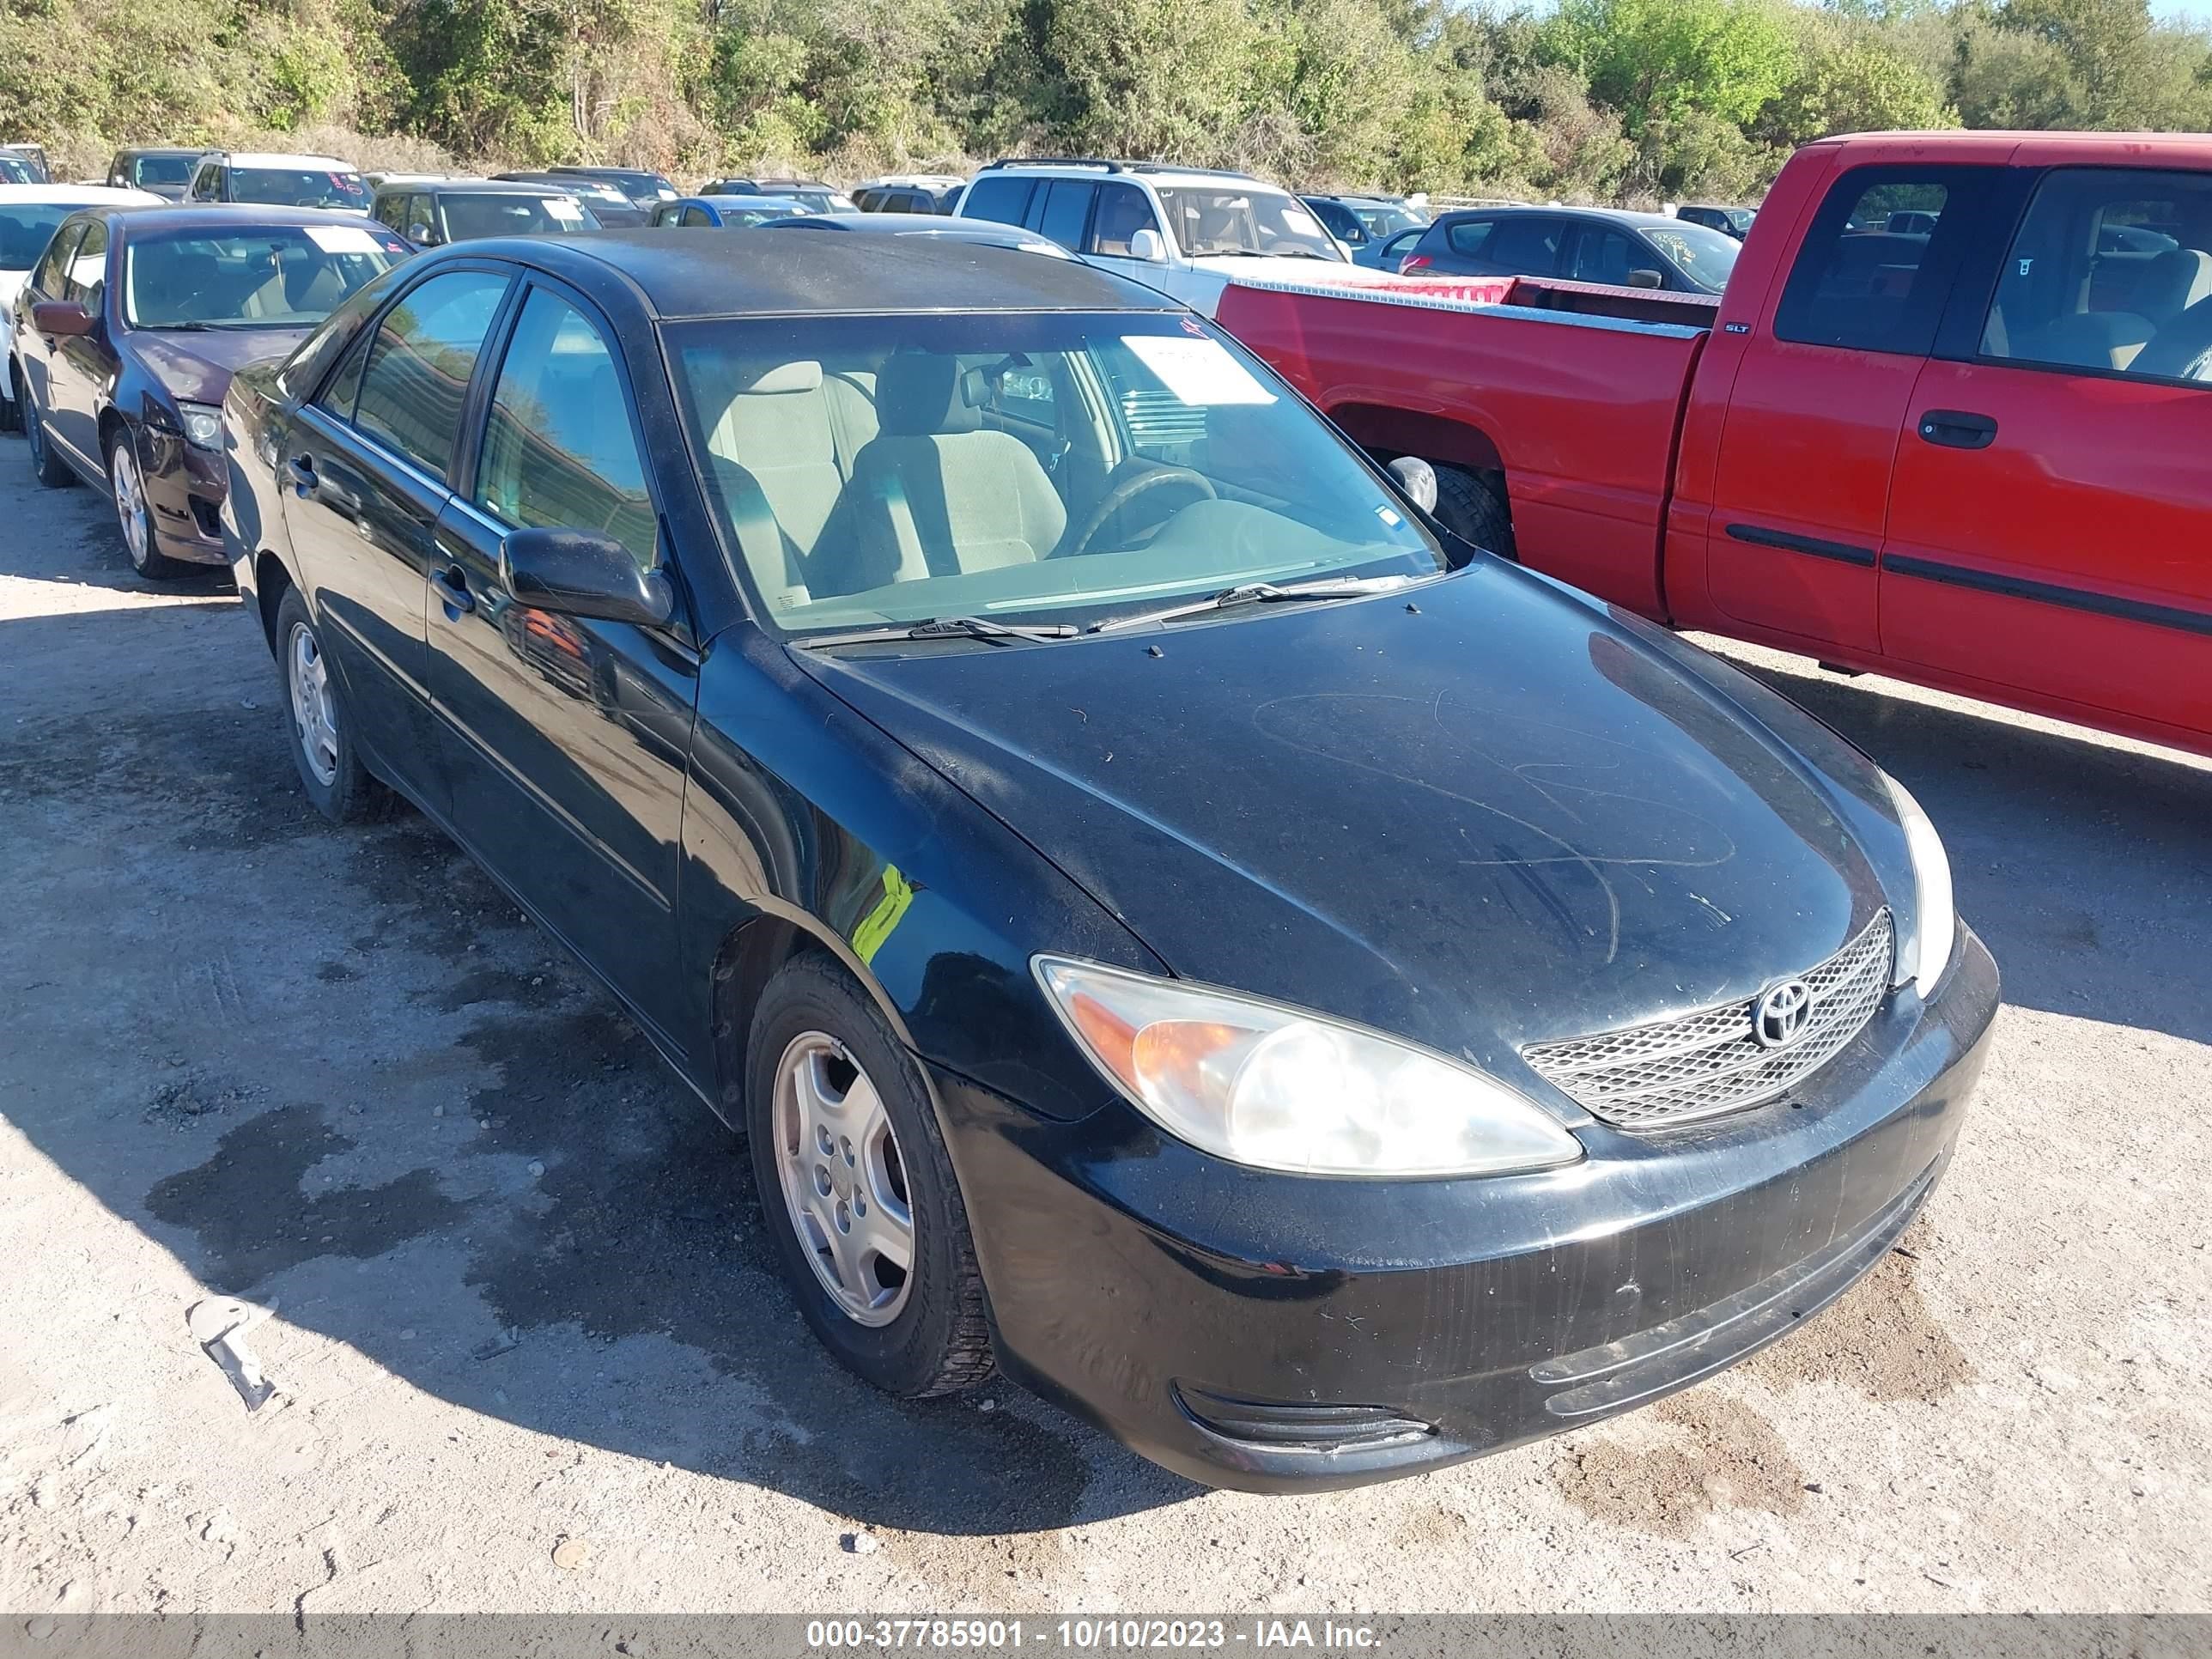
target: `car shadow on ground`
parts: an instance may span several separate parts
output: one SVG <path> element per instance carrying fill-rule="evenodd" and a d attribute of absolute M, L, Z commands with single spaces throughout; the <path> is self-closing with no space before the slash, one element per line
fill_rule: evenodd
<path fill-rule="evenodd" d="M 115 1215 L 149 1234 L 215 1291 L 278 1305 L 283 1322 L 339 1340 L 421 1390 L 538 1433 L 776 1490 L 866 1525 L 949 1536 L 1030 1533 L 1177 1503 L 1198 1491 L 1002 1380 L 955 1399 L 896 1402 L 843 1372 L 812 1340 L 775 1271 L 743 1146 L 672 1074 L 610 999 L 428 821 L 404 808 L 383 824 L 332 828 L 303 799 L 286 744 L 280 688 L 264 641 L 235 603 L 0 618 L 0 661 L 42 683 L 0 732 L 0 833 L 21 912 L 0 937 L 0 1091 L 9 1122 Z M 103 659 L 177 688 L 167 698 L 70 694 Z M 313 1420 L 316 1383 L 294 1378 Z"/>
<path fill-rule="evenodd" d="M 2006 1002 L 2212 1044 L 2212 1000 L 2203 994 L 2203 942 L 2212 936 L 2212 766 L 2109 744 L 2088 734 L 2013 724 L 1986 713 L 1892 695 L 1868 682 L 1837 678 L 1806 663 L 1802 669 L 1741 665 L 1849 737 L 1911 789 L 1946 839 L 1961 914 L 1986 941 L 2001 968 Z"/>

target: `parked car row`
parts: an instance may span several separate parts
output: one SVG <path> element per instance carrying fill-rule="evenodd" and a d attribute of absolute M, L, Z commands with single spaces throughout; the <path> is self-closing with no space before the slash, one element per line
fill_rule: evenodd
<path fill-rule="evenodd" d="M 1405 421 L 1358 446 L 1300 398 L 1310 365 L 1266 325 L 1292 305 L 1370 339 L 1455 312 L 1355 297 L 1345 246 L 1307 202 L 1243 175 L 1136 162 L 1044 158 L 983 168 L 944 213 L 780 211 L 805 198 L 605 177 L 655 230 L 568 235 L 566 180 L 381 180 L 363 212 L 103 195 L 52 226 L 12 308 L 9 369 L 41 483 L 104 483 L 137 568 L 223 560 L 277 667 L 291 752 L 307 799 L 341 823 L 409 799 L 605 982 L 680 1077 L 745 1138 L 768 1238 L 801 1316 L 842 1364 L 900 1397 L 947 1394 L 1004 1370 L 1194 1480 L 1266 1491 L 1335 1487 L 1431 1468 L 1588 1424 L 1679 1389 L 1782 1337 L 1881 1261 L 1946 1172 L 1998 1005 L 1996 966 L 1956 914 L 1942 843 L 1907 791 L 1807 714 L 1692 645 L 1460 536 Z M 1709 296 L 1596 295 L 1711 312 Z M 554 222 L 479 240 L 514 214 Z"/>

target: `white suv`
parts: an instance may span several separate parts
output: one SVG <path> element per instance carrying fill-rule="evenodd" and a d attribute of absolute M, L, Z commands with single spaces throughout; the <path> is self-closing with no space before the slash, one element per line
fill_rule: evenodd
<path fill-rule="evenodd" d="M 1054 158 L 1000 161 L 983 168 L 969 183 L 953 210 L 958 216 L 1026 226 L 1100 265 L 1145 283 L 1211 316 L 1231 279 L 1242 276 L 1278 280 L 1286 276 L 1352 274 L 1342 248 L 1296 197 L 1244 175 L 1151 162 Z"/>

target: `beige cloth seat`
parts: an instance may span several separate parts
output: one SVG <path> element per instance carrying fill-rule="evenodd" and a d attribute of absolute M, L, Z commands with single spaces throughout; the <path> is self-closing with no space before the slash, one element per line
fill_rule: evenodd
<path fill-rule="evenodd" d="M 881 431 L 858 455 L 849 483 L 807 567 L 809 585 L 817 594 L 858 592 L 897 581 L 981 571 L 1042 559 L 1055 550 L 1066 527 L 1066 508 L 1035 453 L 1016 436 L 981 426 L 988 389 L 983 376 L 948 355 L 901 352 L 887 361 L 878 378 L 876 410 Z"/>
<path fill-rule="evenodd" d="M 812 595 L 807 568 L 845 488 L 860 453 L 876 434 L 878 425 L 867 376 L 825 374 L 818 361 L 798 360 L 776 366 L 736 386 L 708 437 L 708 449 L 750 569 L 773 610 L 804 605 Z"/>

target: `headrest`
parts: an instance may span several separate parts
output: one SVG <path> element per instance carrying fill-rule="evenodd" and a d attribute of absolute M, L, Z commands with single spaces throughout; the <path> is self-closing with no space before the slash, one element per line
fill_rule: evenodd
<path fill-rule="evenodd" d="M 981 374 L 975 370 L 963 372 L 956 356 L 900 351 L 885 361 L 878 380 L 877 411 L 882 432 L 890 435 L 909 436 L 963 433 L 977 429 L 981 424 L 980 406 L 987 396 Z"/>
<path fill-rule="evenodd" d="M 2154 256 L 2147 265 L 2132 307 L 2157 323 L 2168 320 L 2199 301 L 2212 296 L 2212 257 L 2192 248 L 2169 249 Z"/>
<path fill-rule="evenodd" d="M 768 370 L 750 384 L 741 388 L 741 395 L 761 395 L 812 392 L 819 389 L 823 381 L 823 371 L 818 361 L 802 360 L 785 363 Z"/>

